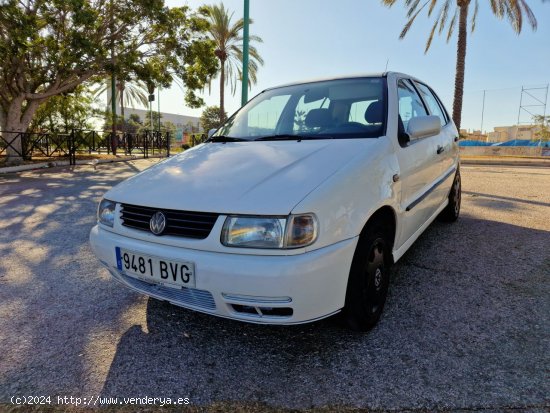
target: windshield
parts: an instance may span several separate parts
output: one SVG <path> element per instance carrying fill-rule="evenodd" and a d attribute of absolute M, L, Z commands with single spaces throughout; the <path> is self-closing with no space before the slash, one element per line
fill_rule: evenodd
<path fill-rule="evenodd" d="M 385 79 L 380 77 L 335 80 L 301 84 L 272 89 L 265 91 L 253 99 L 233 116 L 214 134 L 213 139 L 252 140 L 327 139 L 369 138 L 378 137 L 385 133 L 386 112 Z"/>

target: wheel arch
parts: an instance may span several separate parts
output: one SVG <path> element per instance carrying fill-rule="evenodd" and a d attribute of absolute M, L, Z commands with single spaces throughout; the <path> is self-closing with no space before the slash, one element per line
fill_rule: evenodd
<path fill-rule="evenodd" d="M 387 233 L 389 237 L 388 241 L 390 244 L 390 258 L 393 264 L 393 254 L 391 254 L 396 237 L 397 232 L 397 216 L 396 212 L 392 206 L 388 205 L 384 205 L 371 214 L 361 230 L 361 236 L 364 236 L 365 232 L 368 231 L 369 226 L 377 222 L 381 222 L 386 229 L 387 227 Z"/>

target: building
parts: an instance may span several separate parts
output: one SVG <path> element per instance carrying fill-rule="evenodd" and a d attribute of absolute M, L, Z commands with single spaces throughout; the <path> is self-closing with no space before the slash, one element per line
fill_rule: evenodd
<path fill-rule="evenodd" d="M 534 140 L 538 139 L 537 134 L 540 130 L 540 125 L 515 125 L 513 126 L 507 126 L 495 127 L 493 132 L 488 132 L 488 142 L 496 143 L 509 141 L 512 140 Z"/>
<path fill-rule="evenodd" d="M 199 118 L 191 116 L 175 114 L 171 113 L 161 112 L 161 122 L 170 122 L 175 125 L 176 129 L 181 130 L 184 132 L 195 132 L 200 129 L 200 125 Z M 125 118 L 127 119 L 133 114 L 139 116 L 142 121 L 149 118 L 150 114 L 148 110 L 129 108 L 125 108 L 124 111 Z"/>
<path fill-rule="evenodd" d="M 470 140 L 485 142 L 487 142 L 487 138 L 488 138 L 487 134 L 483 134 L 482 132 L 478 130 L 474 130 L 473 132 L 469 132 L 464 129 L 460 129 L 460 134 L 463 139 Z"/>

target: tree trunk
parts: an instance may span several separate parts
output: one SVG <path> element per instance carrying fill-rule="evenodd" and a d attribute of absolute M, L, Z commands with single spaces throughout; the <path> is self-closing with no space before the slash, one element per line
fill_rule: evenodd
<path fill-rule="evenodd" d="M 221 122 L 225 121 L 224 97 L 225 77 L 225 60 L 221 59 L 220 80 L 220 118 Z M 209 131 L 204 131 L 207 132 Z"/>
<path fill-rule="evenodd" d="M 21 96 L 13 100 L 8 109 L 3 127 L 3 138 L 7 146 L 6 151 L 8 163 L 16 163 L 23 160 L 23 150 L 22 133 L 25 132 L 28 125 L 22 125 L 21 121 L 22 105 L 24 100 Z"/>
<path fill-rule="evenodd" d="M 22 138 L 27 131 L 33 117 L 40 104 L 44 99 L 27 101 L 25 109 L 23 111 L 23 104 L 26 99 L 22 96 L 18 96 L 12 100 L 7 112 L 3 117 L 2 132 L 2 136 L 8 145 L 6 151 L 8 163 L 17 163 L 23 160 L 25 154 Z"/>
<path fill-rule="evenodd" d="M 1 106 L 0 107 L 0 133 L 4 130 L 5 126 L 6 114 Z"/>
<path fill-rule="evenodd" d="M 460 12 L 459 17 L 459 24 L 457 48 L 457 56 L 455 80 L 455 88 L 453 106 L 453 120 L 459 130 L 461 126 L 461 118 L 463 99 L 465 72 L 465 64 L 467 45 L 467 29 L 468 10 L 470 2 L 469 0 L 467 1 L 459 1 L 458 3 Z"/>
<path fill-rule="evenodd" d="M 124 135 L 125 129 L 125 113 L 124 108 L 125 110 L 124 104 L 124 100 L 123 102 L 124 96 L 124 86 L 121 86 L 120 91 L 120 106 L 121 114 L 122 128 L 121 128 Z"/>

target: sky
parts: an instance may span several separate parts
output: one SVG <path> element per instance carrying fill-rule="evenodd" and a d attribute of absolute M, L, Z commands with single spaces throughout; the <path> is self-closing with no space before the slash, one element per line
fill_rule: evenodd
<path fill-rule="evenodd" d="M 400 2 L 390 9 L 385 7 L 377 0 L 250 0 L 250 15 L 253 20 L 250 32 L 261 37 L 264 43 L 255 45 L 266 63 L 258 71 L 258 82 L 249 92 L 249 99 L 266 88 L 300 80 L 385 71 L 387 65 L 388 70 L 407 73 L 423 80 L 437 92 L 451 113 L 456 59 L 456 33 L 448 44 L 444 36 L 435 38 L 428 53 L 424 54 L 425 43 L 433 22 L 425 13 L 419 16 L 404 40 L 398 39 L 406 19 L 406 10 Z M 493 127 L 517 124 L 521 97 L 524 105 L 537 104 L 534 98 L 544 101 L 547 97 L 545 88 L 550 82 L 550 3 L 539 0 L 527 0 L 538 20 L 538 29 L 534 33 L 526 23 L 520 36 L 516 35 L 507 20 L 498 20 L 491 12 L 488 0 L 480 0 L 480 8 L 475 31 L 468 40 L 462 121 L 462 128 L 473 130 L 483 127 L 483 131 L 491 131 Z M 162 112 L 199 116 L 203 109 L 191 109 L 185 106 L 184 93 L 174 84 L 171 89 L 160 91 L 160 104 Z M 230 114 L 240 108 L 240 85 L 234 97 L 226 88 L 226 111 Z M 207 89 L 202 95 L 208 105 L 219 105 L 219 80 L 214 80 L 210 94 Z M 243 0 L 224 0 L 224 6 L 234 12 L 234 20 L 243 16 Z M 169 7 L 187 5 L 194 9 L 209 2 L 194 0 L 165 0 Z M 531 116 L 522 109 L 519 119 L 521 123 L 529 123 Z M 526 106 L 528 111 L 542 114 L 542 107 Z M 543 87 L 527 91 L 535 97 L 521 92 L 522 88 Z M 485 107 L 482 112 L 484 89 L 485 93 Z"/>

